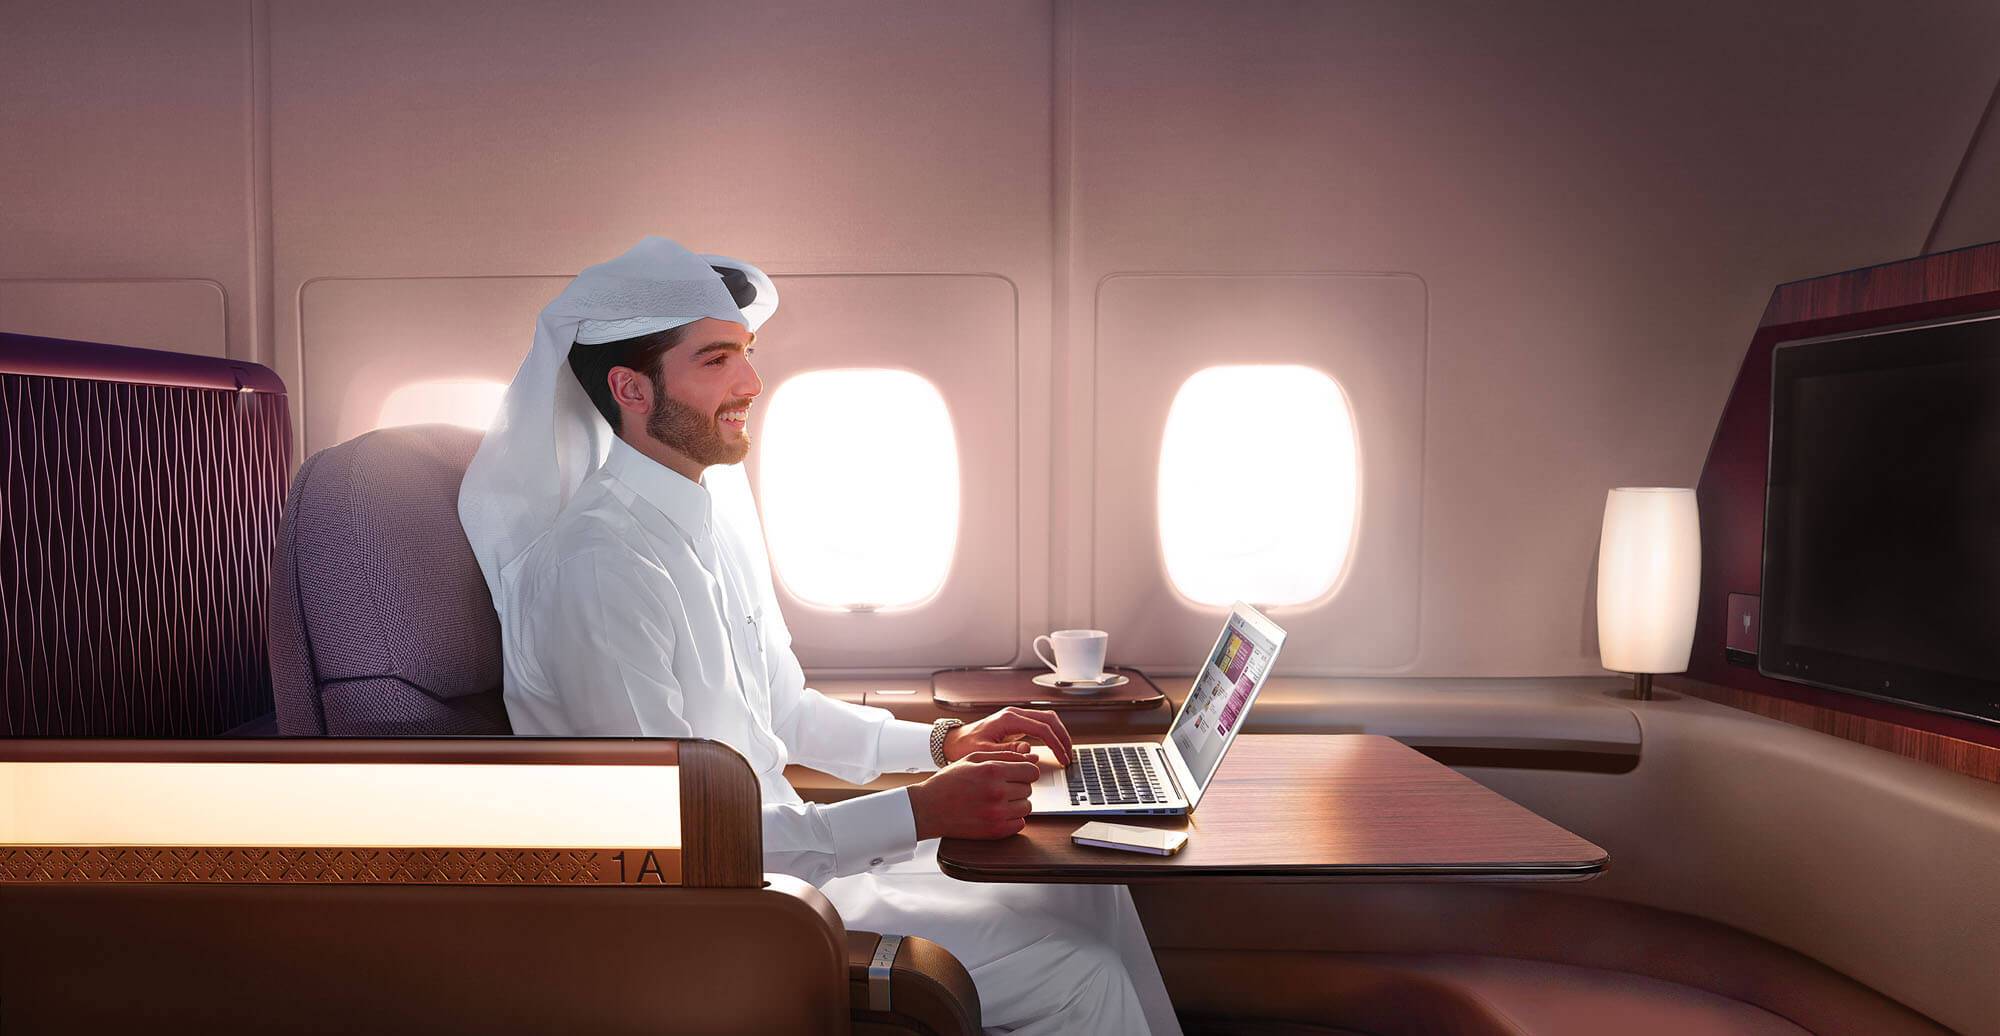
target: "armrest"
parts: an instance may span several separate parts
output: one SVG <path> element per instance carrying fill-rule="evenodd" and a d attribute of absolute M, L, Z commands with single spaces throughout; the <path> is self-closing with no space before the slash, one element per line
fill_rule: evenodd
<path fill-rule="evenodd" d="M 903 936 L 892 964 L 886 1009 L 878 1009 L 871 1001 L 870 964 L 883 936 L 872 932 L 848 931 L 850 1005 L 856 1033 L 933 1033 L 937 1036 L 981 1036 L 981 1017 L 977 992 L 967 970 L 943 947 L 922 937 Z"/>

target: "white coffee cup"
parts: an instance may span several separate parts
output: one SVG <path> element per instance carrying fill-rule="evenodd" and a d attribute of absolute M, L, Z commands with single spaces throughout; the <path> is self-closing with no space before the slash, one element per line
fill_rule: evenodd
<path fill-rule="evenodd" d="M 1033 649 L 1038 658 L 1053 670 L 1057 679 L 1065 681 L 1098 682 L 1104 677 L 1103 669 L 1108 643 L 1108 633 L 1104 631 L 1073 629 L 1056 631 L 1035 638 Z M 1053 660 L 1042 652 L 1042 641 L 1048 641 L 1054 656 Z"/>

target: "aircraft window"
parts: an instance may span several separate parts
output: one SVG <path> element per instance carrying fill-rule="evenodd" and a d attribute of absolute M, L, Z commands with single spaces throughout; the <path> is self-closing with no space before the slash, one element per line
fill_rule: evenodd
<path fill-rule="evenodd" d="M 759 487 L 767 539 L 775 574 L 795 597 L 812 604 L 861 612 L 906 607 L 924 602 L 941 590 L 956 546 L 961 496 L 957 445 L 951 417 L 941 394 L 931 382 L 909 371 L 886 369 L 842 369 L 803 372 L 784 382 L 772 395 L 762 429 Z"/>
<path fill-rule="evenodd" d="M 1206 368 L 1189 377 L 1173 399 L 1162 436 L 1158 488 L 1160 543 L 1167 572 L 1176 591 L 1200 605 L 1227 605 L 1239 599 L 1257 605 L 1297 604 L 1317 600 L 1335 587 L 1349 557 L 1357 513 L 1359 463 L 1353 413 L 1343 389 L 1323 372 L 1299 365 L 1237 365 Z"/>
<path fill-rule="evenodd" d="M 486 429 L 497 412 L 506 388 L 505 384 L 489 380 L 428 380 L 404 385 L 392 392 L 380 409 L 373 427 L 380 428 L 423 423 L 440 422 L 481 430 Z"/>

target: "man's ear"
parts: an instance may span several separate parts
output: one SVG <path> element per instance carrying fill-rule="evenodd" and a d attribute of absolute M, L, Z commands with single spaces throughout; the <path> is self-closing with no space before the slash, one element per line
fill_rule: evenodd
<path fill-rule="evenodd" d="M 613 400 L 622 413 L 632 414 L 637 421 L 642 423 L 652 410 L 654 387 L 650 378 L 631 368 L 616 365 L 606 373 Z"/>

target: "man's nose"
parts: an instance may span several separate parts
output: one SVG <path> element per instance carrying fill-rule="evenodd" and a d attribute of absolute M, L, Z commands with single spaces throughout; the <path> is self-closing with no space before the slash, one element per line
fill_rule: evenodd
<path fill-rule="evenodd" d="M 741 368 L 743 375 L 732 389 L 736 395 L 746 398 L 754 398 L 762 392 L 763 382 L 757 373 L 753 364 L 746 358 Z"/>

